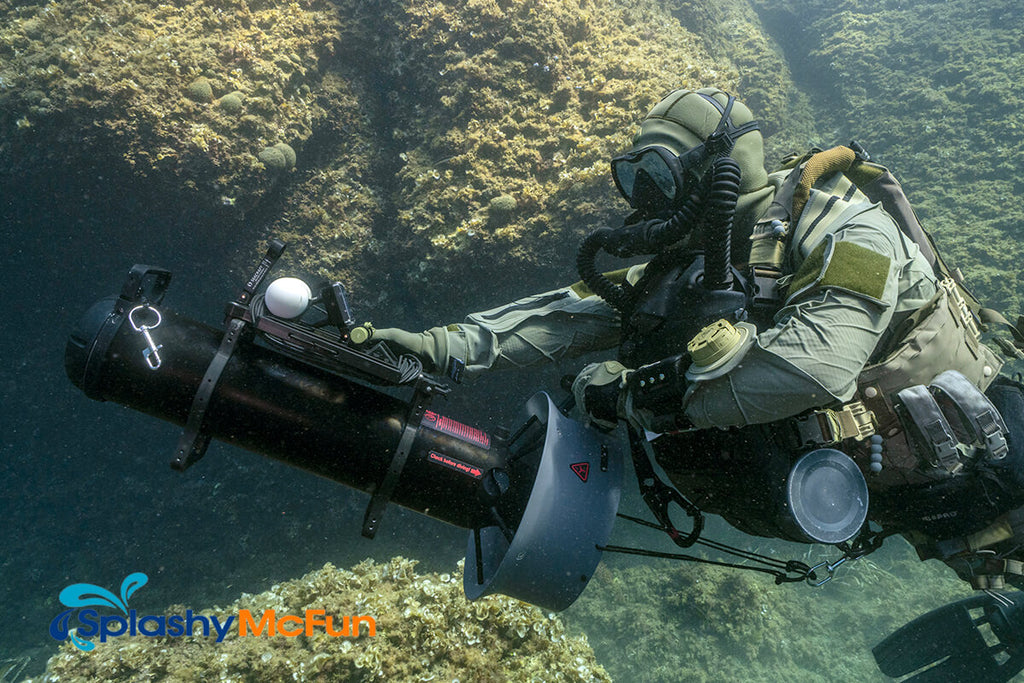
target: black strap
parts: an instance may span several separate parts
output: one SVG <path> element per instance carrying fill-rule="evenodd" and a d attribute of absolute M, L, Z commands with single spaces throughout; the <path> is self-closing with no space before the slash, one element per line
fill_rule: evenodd
<path fill-rule="evenodd" d="M 649 445 L 633 426 L 629 425 L 627 429 L 629 436 L 631 453 L 641 495 L 656 519 L 660 524 L 660 528 L 665 531 L 677 546 L 687 548 L 697 542 L 703 529 L 704 519 L 698 507 L 688 500 L 677 490 L 661 481 L 655 472 L 647 450 Z M 668 512 L 668 506 L 672 503 L 678 504 L 694 522 L 690 533 L 684 533 L 675 528 Z"/>
<path fill-rule="evenodd" d="M 217 353 L 208 367 L 194 396 L 185 428 L 179 440 L 171 465 L 175 470 L 183 471 L 202 458 L 210 442 L 210 436 L 203 433 L 203 423 L 213 392 L 228 361 L 232 355 L 246 323 L 241 318 L 233 318 L 229 322 Z"/>
<path fill-rule="evenodd" d="M 373 494 L 365 512 L 362 529 L 362 535 L 370 539 L 374 538 L 385 509 L 399 481 L 433 392 L 433 384 L 425 383 L 422 377 L 416 386 L 403 432 L 384 478 Z"/>
<path fill-rule="evenodd" d="M 761 567 L 748 564 L 742 564 L 677 553 L 670 553 L 645 549 L 611 545 L 597 547 L 603 551 L 692 562 L 765 573 L 775 576 L 775 584 L 790 583 L 817 579 L 813 569 L 803 562 L 796 560 L 779 560 L 718 542 L 704 539 L 697 539 L 695 543 L 765 566 Z M 617 516 L 643 526 L 668 531 L 664 526 L 618 512 Z"/>

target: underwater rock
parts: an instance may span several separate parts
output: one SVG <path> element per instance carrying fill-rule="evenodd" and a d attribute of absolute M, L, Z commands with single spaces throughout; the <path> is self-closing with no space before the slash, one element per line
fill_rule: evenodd
<path fill-rule="evenodd" d="M 143 680 L 250 680 L 271 683 L 300 680 L 369 681 L 480 681 L 497 680 L 522 681 L 611 682 L 584 638 L 567 635 L 559 617 L 505 596 L 490 596 L 471 603 L 465 599 L 459 574 L 416 574 L 414 561 L 398 557 L 380 565 L 368 559 L 346 572 L 329 564 L 300 578 L 281 583 L 258 595 L 244 594 L 231 605 L 203 610 L 201 614 L 221 619 L 247 611 L 255 624 L 273 610 L 273 620 L 295 614 L 299 624 L 310 609 L 320 621 L 332 616 L 332 629 L 341 633 L 345 616 L 351 616 L 348 636 L 330 636 L 324 624 L 306 626 L 297 637 L 268 633 L 242 635 L 237 623 L 218 644 L 216 636 L 117 636 L 84 653 L 69 642 L 49 662 L 42 680 L 70 683 L 108 683 Z M 375 625 L 374 636 L 362 619 L 359 635 L 355 636 L 355 616 L 371 616 Z M 172 606 L 165 612 L 170 615 L 186 613 L 184 606 Z"/>
<path fill-rule="evenodd" d="M 274 145 L 271 148 L 279 151 L 285 159 L 286 167 L 289 170 L 295 167 L 297 157 L 293 148 L 285 143 L 281 142 Z"/>
<path fill-rule="evenodd" d="M 834 131 L 821 147 L 857 140 L 878 160 L 889 166 L 900 180 L 925 228 L 932 232 L 948 265 L 960 267 L 972 291 L 984 302 L 997 302 L 1002 311 L 1024 310 L 1024 295 L 1018 275 L 1024 255 L 1018 211 L 1008 209 L 1021 195 L 1019 159 L 1024 155 L 1024 93 L 1021 88 L 1021 38 L 1024 19 L 1018 0 L 992 0 L 981 5 L 970 0 L 950 0 L 938 3 L 901 3 L 846 0 L 838 6 L 825 0 L 752 0 L 760 12 L 779 25 L 803 26 L 799 40 L 787 45 L 808 67 L 806 77 L 819 88 L 810 92 L 820 103 L 818 112 L 826 130 Z"/>
<path fill-rule="evenodd" d="M 965 596 L 966 588 L 946 567 L 922 565 L 908 543 L 897 542 L 875 555 L 847 564 L 834 580 L 817 590 L 802 583 L 778 585 L 763 573 L 689 562 L 658 562 L 642 565 L 620 558 L 609 559 L 599 567 L 582 598 L 562 615 L 571 633 L 584 631 L 614 680 L 655 683 L 743 681 L 774 682 L 841 680 L 872 681 L 880 678 L 870 647 L 913 617 Z M 813 557 L 827 557 L 827 550 L 790 547 Z M 741 546 L 750 541 L 727 531 Z"/>
<path fill-rule="evenodd" d="M 488 220 L 488 225 L 498 226 L 507 223 L 512 217 L 517 207 L 517 200 L 512 196 L 507 194 L 503 194 L 491 199 L 487 206 Z"/>
<path fill-rule="evenodd" d="M 405 155 L 391 197 L 397 220 L 378 231 L 394 262 L 410 264 L 400 276 L 419 307 L 455 300 L 468 310 L 495 304 L 490 287 L 465 287 L 466 282 L 491 280 L 495 272 L 516 271 L 521 294 L 571 277 L 574 246 L 589 229 L 613 221 L 619 206 L 608 173 L 608 159 L 628 146 L 637 122 L 658 99 L 673 88 L 713 83 L 735 90 L 736 74 L 707 55 L 699 40 L 659 3 L 647 0 L 625 4 L 608 0 L 531 0 L 515 3 L 410 0 L 404 3 L 385 34 L 392 60 L 387 64 L 390 76 L 402 84 L 388 112 Z M 484 208 L 498 194 L 516 197 L 517 210 L 497 220 Z"/>
<path fill-rule="evenodd" d="M 70 0 L 56 4 L 0 5 L 0 174 L 15 179 L 47 173 L 47 165 L 67 166 L 101 164 L 103 176 L 121 175 L 166 204 L 152 209 L 174 211 L 180 201 L 197 202 L 211 209 L 221 206 L 221 196 L 235 197 L 239 216 L 255 205 L 275 182 L 263 172 L 250 150 L 260 149 L 270 140 L 304 141 L 326 115 L 314 95 L 338 37 L 340 18 L 331 0 L 306 0 L 294 3 L 265 3 L 252 0 L 202 0 L 178 4 L 149 0 L 130 0 L 114 5 L 86 0 Z M 46 92 L 51 116 L 41 117 L 29 93 Z M 32 135 L 10 136 L 21 120 L 31 124 Z M 251 116 L 240 116 L 241 93 Z M 279 64 L 281 54 L 290 56 L 287 70 Z M 197 108 L 195 102 L 217 106 Z M 216 101 L 213 93 L 228 93 Z"/>
<path fill-rule="evenodd" d="M 268 171 L 275 172 L 282 172 L 288 169 L 287 159 L 284 153 L 276 147 L 266 147 L 258 155 L 258 159 L 262 162 Z"/>

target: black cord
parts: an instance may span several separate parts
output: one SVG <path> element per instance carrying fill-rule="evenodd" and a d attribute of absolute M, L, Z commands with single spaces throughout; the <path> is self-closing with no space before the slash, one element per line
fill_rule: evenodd
<path fill-rule="evenodd" d="M 696 543 L 722 552 L 765 565 L 764 567 L 759 567 L 708 559 L 686 554 L 672 553 L 620 546 L 597 546 L 603 551 L 693 562 L 766 573 L 774 576 L 777 584 L 803 581 L 807 579 L 815 580 L 816 576 L 808 564 L 795 560 L 780 560 L 718 542 L 704 539 L 697 539 Z M 640 525 L 656 529 L 668 533 L 668 529 L 664 526 L 618 512 L 617 516 Z"/>

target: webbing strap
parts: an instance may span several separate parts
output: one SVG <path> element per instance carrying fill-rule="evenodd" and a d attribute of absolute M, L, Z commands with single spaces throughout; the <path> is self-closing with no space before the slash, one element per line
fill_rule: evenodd
<path fill-rule="evenodd" d="M 365 538 L 373 539 L 377 531 L 384 512 L 401 478 L 403 470 L 411 451 L 432 394 L 429 384 L 419 382 L 416 386 L 402 434 L 384 477 L 375 490 L 365 511 L 361 533 Z"/>
<path fill-rule="evenodd" d="M 204 432 L 204 419 L 216 386 L 242 335 L 246 322 L 240 318 L 231 318 L 217 352 L 208 367 L 194 396 L 184 430 L 179 439 L 171 465 L 173 469 L 183 471 L 202 458 L 211 440 L 210 436 Z"/>
<path fill-rule="evenodd" d="M 963 468 L 960 445 L 951 426 L 929 390 L 923 385 L 914 385 L 898 392 L 898 398 L 931 448 L 933 457 L 930 463 L 935 467 L 943 469 L 950 474 L 955 474 Z"/>
<path fill-rule="evenodd" d="M 849 438 L 861 441 L 875 433 L 875 414 L 865 406 L 863 402 L 855 401 L 843 406 L 839 409 L 826 409 L 818 410 L 805 417 L 796 418 L 797 429 L 803 445 L 829 446 Z"/>

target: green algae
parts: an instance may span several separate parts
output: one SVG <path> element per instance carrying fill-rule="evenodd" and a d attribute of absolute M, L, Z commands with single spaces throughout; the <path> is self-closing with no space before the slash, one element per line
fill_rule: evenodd
<path fill-rule="evenodd" d="M 871 646 L 912 618 L 944 604 L 969 596 L 970 590 L 940 563 L 921 564 L 905 542 L 893 538 L 882 552 L 842 566 L 835 580 L 817 589 L 801 583 L 777 585 L 765 574 L 700 564 L 652 560 L 641 564 L 612 558 L 599 568 L 585 594 L 563 615 L 570 632 L 585 634 L 614 680 L 648 683 L 739 681 L 777 682 L 843 680 L 883 680 L 870 654 Z M 812 563 L 836 557 L 836 550 L 778 545 L 773 555 L 791 554 Z M 750 548 L 749 538 L 736 541 Z"/>
<path fill-rule="evenodd" d="M 214 98 L 212 85 L 208 78 L 200 77 L 191 82 L 186 88 L 186 92 L 189 98 L 198 103 L 211 103 Z"/>
<path fill-rule="evenodd" d="M 241 112 L 243 108 L 243 95 L 236 91 L 226 94 L 215 101 L 216 106 L 228 113 L 235 114 Z"/>
<path fill-rule="evenodd" d="M 907 3 L 846 0 L 837 4 L 817 1 L 780 3 L 756 0 L 759 7 L 787 5 L 789 22 L 801 22 L 807 58 L 817 73 L 818 116 L 846 136 L 856 139 L 898 175 L 926 227 L 933 231 L 944 255 L 963 270 L 969 286 L 989 304 L 1015 313 L 1024 307 L 1024 295 L 1016 281 L 1024 251 L 1018 215 L 1010 208 L 1023 189 L 1018 160 L 1024 153 L 1024 94 L 1019 86 L 1024 70 L 1020 39 L 1024 24 L 1019 2 L 997 0 L 980 5 L 964 0 Z"/>
<path fill-rule="evenodd" d="M 288 169 L 288 163 L 286 155 L 279 149 L 275 147 L 266 147 L 257 155 L 260 162 L 271 172 L 282 172 Z"/>
<path fill-rule="evenodd" d="M 290 170 L 295 167 L 296 158 L 296 154 L 292 147 L 284 143 L 279 143 L 263 149 L 257 156 L 260 162 L 272 173 L 280 173 Z"/>

